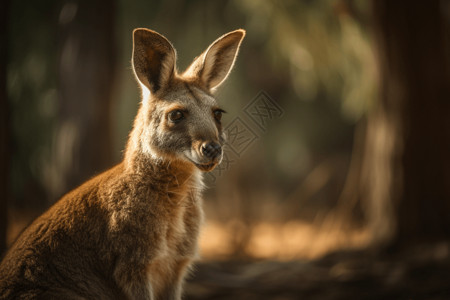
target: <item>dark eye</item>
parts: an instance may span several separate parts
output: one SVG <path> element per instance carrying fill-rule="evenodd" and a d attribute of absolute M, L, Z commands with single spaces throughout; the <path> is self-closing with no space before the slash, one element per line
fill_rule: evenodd
<path fill-rule="evenodd" d="M 168 116 L 169 120 L 175 123 L 181 121 L 183 118 L 184 120 L 184 113 L 180 110 L 174 110 L 170 112 L 169 112 Z"/>
<path fill-rule="evenodd" d="M 213 111 L 214 117 L 216 120 L 216 121 L 220 122 L 222 117 L 222 115 L 225 111 L 221 109 L 217 109 Z"/>

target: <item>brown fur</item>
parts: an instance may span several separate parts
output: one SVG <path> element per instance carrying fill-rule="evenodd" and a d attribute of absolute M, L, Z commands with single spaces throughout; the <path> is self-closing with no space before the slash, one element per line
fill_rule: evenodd
<path fill-rule="evenodd" d="M 123 162 L 90 180 L 67 194 L 28 227 L 11 247 L 0 265 L 0 299 L 180 299 L 183 279 L 197 254 L 197 241 L 203 216 L 201 194 L 202 187 L 200 170 L 211 170 L 221 159 L 221 155 L 206 157 L 200 146 L 209 141 L 222 145 L 224 141 L 220 120 L 216 119 L 213 112 L 219 107 L 211 93 L 226 78 L 233 65 L 239 46 L 245 34 L 243 30 L 234 31 L 218 39 L 180 76 L 175 68 L 176 52 L 166 38 L 151 30 L 137 29 L 134 33 L 133 68 L 143 91 L 143 99 L 130 135 Z M 183 109 L 183 119 L 177 123 L 170 118 L 170 112 Z"/>

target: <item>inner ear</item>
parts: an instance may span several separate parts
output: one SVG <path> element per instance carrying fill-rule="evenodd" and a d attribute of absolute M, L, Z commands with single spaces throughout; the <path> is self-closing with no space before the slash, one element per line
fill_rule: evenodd
<path fill-rule="evenodd" d="M 149 84 L 152 85 L 151 91 L 155 92 L 161 88 L 160 76 L 161 76 L 163 66 L 161 62 L 164 60 L 167 54 L 163 52 L 157 51 L 155 49 L 149 48 L 146 52 L 146 57 L 148 61 L 148 69 L 145 69 L 141 74 L 145 76 L 143 80 L 148 80 Z"/>
<path fill-rule="evenodd" d="M 161 89 L 168 85 L 175 72 L 176 51 L 166 38 L 158 33 L 148 29 L 140 28 L 133 31 L 133 51 L 132 64 L 136 77 L 140 83 L 146 87 L 153 93 L 155 93 Z"/>

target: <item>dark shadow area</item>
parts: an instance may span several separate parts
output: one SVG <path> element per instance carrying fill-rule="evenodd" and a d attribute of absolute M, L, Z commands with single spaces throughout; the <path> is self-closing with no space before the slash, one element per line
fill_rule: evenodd
<path fill-rule="evenodd" d="M 381 256 L 366 252 L 340 252 L 328 255 L 320 259 L 311 261 L 292 261 L 286 262 L 272 261 L 244 262 L 240 261 L 230 262 L 217 262 L 199 263 L 192 277 L 188 282 L 186 290 L 186 299 L 448 299 L 450 295 L 450 277 L 449 273 L 450 263 L 448 259 L 448 244 L 442 244 L 434 247 L 423 247 L 419 249 L 410 250 L 394 255 L 385 255 Z"/>

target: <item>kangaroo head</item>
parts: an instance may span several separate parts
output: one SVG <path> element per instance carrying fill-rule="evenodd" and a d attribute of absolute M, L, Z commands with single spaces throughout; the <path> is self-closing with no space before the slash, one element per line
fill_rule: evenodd
<path fill-rule="evenodd" d="M 203 171 L 211 171 L 222 160 L 222 148 L 225 136 L 222 130 L 221 119 L 223 111 L 219 106 L 214 96 L 215 89 L 225 80 L 233 66 L 240 45 L 245 34 L 245 30 L 237 30 L 224 35 L 211 44 L 188 68 L 185 72 L 178 74 L 176 66 L 176 51 L 169 41 L 163 36 L 154 31 L 146 29 L 135 29 L 133 35 L 133 54 L 132 63 L 134 72 L 142 91 L 142 101 L 140 111 L 134 125 L 139 128 L 139 133 L 134 142 L 134 147 L 138 147 L 141 153 L 167 161 L 180 160 L 194 165 Z"/>

